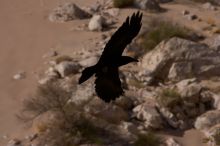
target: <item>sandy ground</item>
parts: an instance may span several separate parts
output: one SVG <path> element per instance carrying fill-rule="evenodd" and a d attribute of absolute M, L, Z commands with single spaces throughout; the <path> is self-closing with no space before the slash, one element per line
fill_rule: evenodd
<path fill-rule="evenodd" d="M 17 1 L 13 0 L 1 0 L 0 3 L 0 65 L 1 69 L 0 74 L 0 145 L 5 145 L 10 138 L 16 137 L 21 138 L 31 131 L 25 127 L 23 123 L 18 121 L 15 115 L 20 109 L 22 104 L 22 100 L 30 95 L 35 89 L 37 82 L 37 76 L 36 72 L 45 68 L 45 60 L 41 57 L 51 49 L 57 50 L 59 54 L 63 54 L 70 53 L 77 49 L 88 48 L 94 44 L 91 44 L 91 40 L 99 40 L 101 34 L 99 33 L 84 31 L 74 31 L 73 28 L 87 22 L 88 20 L 75 21 L 64 23 L 52 23 L 48 21 L 47 16 L 51 10 L 59 4 L 66 2 L 68 0 L 21 0 Z M 200 133 L 194 130 L 190 130 L 180 136 L 176 136 L 184 146 L 202 146 L 201 139 Z M 168 9 L 168 13 L 162 14 L 170 17 L 177 16 L 177 21 L 185 21 L 179 18 L 178 12 L 180 14 L 182 9 L 193 9 L 190 7 L 184 7 L 177 4 L 176 6 L 167 4 L 163 6 Z M 13 81 L 12 76 L 20 71 L 26 71 L 26 79 Z M 87 6 L 96 1 L 90 0 L 71 0 L 80 5 Z M 122 21 L 124 20 L 125 16 L 131 13 L 135 10 L 124 9 L 120 16 Z M 6 134 L 9 138 L 7 139 L 1 138 Z M 210 13 L 206 13 L 207 17 Z"/>

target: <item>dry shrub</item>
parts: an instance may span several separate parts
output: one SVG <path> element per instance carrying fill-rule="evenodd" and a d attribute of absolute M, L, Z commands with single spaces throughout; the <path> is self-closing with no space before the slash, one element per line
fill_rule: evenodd
<path fill-rule="evenodd" d="M 64 118 L 66 118 L 65 115 L 65 107 L 70 99 L 72 95 L 72 93 L 70 92 L 68 92 L 61 87 L 60 87 L 58 83 L 54 82 L 50 82 L 48 83 L 43 85 L 39 85 L 35 94 L 35 95 L 24 100 L 23 104 L 23 108 L 21 113 L 19 117 L 24 120 L 28 121 L 32 120 L 45 113 L 49 111 L 57 111 L 63 114 Z"/>
<path fill-rule="evenodd" d="M 69 92 L 63 89 L 58 82 L 50 82 L 47 84 L 38 86 L 36 93 L 33 97 L 27 98 L 24 102 L 23 109 L 21 113 L 18 117 L 23 120 L 28 121 L 33 121 L 35 128 L 39 135 L 37 142 L 39 145 L 58 146 L 71 146 L 80 144 L 91 143 L 98 145 L 105 143 L 109 138 L 112 132 L 107 131 L 102 127 L 95 122 L 94 117 L 85 111 L 85 108 L 89 103 L 91 99 L 77 104 L 70 102 L 72 96 L 72 92 Z"/>

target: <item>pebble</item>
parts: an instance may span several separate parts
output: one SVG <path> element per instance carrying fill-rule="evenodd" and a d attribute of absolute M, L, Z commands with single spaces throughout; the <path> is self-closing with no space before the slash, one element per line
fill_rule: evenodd
<path fill-rule="evenodd" d="M 23 71 L 21 71 L 19 72 L 13 76 L 13 79 L 16 80 L 20 80 L 25 78 L 26 77 L 26 73 Z"/>

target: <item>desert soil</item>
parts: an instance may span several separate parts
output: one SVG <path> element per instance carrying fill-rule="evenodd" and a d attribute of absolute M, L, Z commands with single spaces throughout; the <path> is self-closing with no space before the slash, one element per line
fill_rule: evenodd
<path fill-rule="evenodd" d="M 18 138 L 22 138 L 29 133 L 31 133 L 31 129 L 17 119 L 15 115 L 18 113 L 22 106 L 22 101 L 33 93 L 36 87 L 38 78 L 38 72 L 43 71 L 46 67 L 46 59 L 42 57 L 43 55 L 51 50 L 55 50 L 60 54 L 66 54 L 71 53 L 79 49 L 95 47 L 95 42 L 101 39 L 101 33 L 96 32 L 82 31 L 75 30 L 76 27 L 87 23 L 89 20 L 79 20 L 63 23 L 53 23 L 48 20 L 48 15 L 53 8 L 62 3 L 67 2 L 67 0 L 21 0 L 17 1 L 11 0 L 1 0 L 0 3 L 0 51 L 0 65 L 1 69 L 0 74 L 0 145 L 6 145 L 9 139 L 16 137 Z M 205 25 L 204 22 L 187 21 L 180 17 L 181 10 L 187 9 L 201 16 L 208 18 L 213 12 L 204 12 L 199 9 L 194 9 L 194 7 L 180 4 L 166 4 L 162 7 L 167 8 L 167 12 L 159 15 L 164 15 L 182 23 L 186 25 L 193 26 L 196 30 L 200 31 L 199 27 Z M 176 135 L 177 139 L 185 146 L 204 146 L 201 142 L 202 137 L 200 133 L 194 130 L 190 130 L 182 134 L 171 133 L 170 135 Z M 120 14 L 120 23 L 124 20 L 127 15 L 132 13 L 135 9 L 123 9 Z M 13 75 L 20 71 L 26 71 L 26 78 L 21 80 L 13 80 Z M 96 1 L 91 0 L 71 0 L 81 6 L 88 6 Z M 3 138 L 4 136 L 8 136 L 8 138 Z"/>

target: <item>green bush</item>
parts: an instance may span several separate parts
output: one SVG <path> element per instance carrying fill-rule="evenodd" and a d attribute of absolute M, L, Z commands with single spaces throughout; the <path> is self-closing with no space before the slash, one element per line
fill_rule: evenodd
<path fill-rule="evenodd" d="M 113 0 L 113 3 L 114 7 L 120 8 L 130 6 L 133 4 L 134 0 Z"/>
<path fill-rule="evenodd" d="M 138 45 L 142 48 L 143 52 L 142 54 L 147 52 L 151 50 L 162 41 L 170 38 L 174 37 L 174 36 L 182 38 L 188 38 L 189 30 L 176 24 L 174 24 L 171 22 L 162 20 L 159 18 L 152 18 L 147 24 L 147 26 L 146 31 L 141 34 L 139 38 L 140 41 L 139 41 Z"/>
<path fill-rule="evenodd" d="M 155 135 L 154 133 L 150 132 L 146 133 L 148 134 L 141 134 L 139 135 L 137 140 L 135 141 L 134 146 L 159 146 L 162 142 L 161 138 L 160 137 Z"/>

